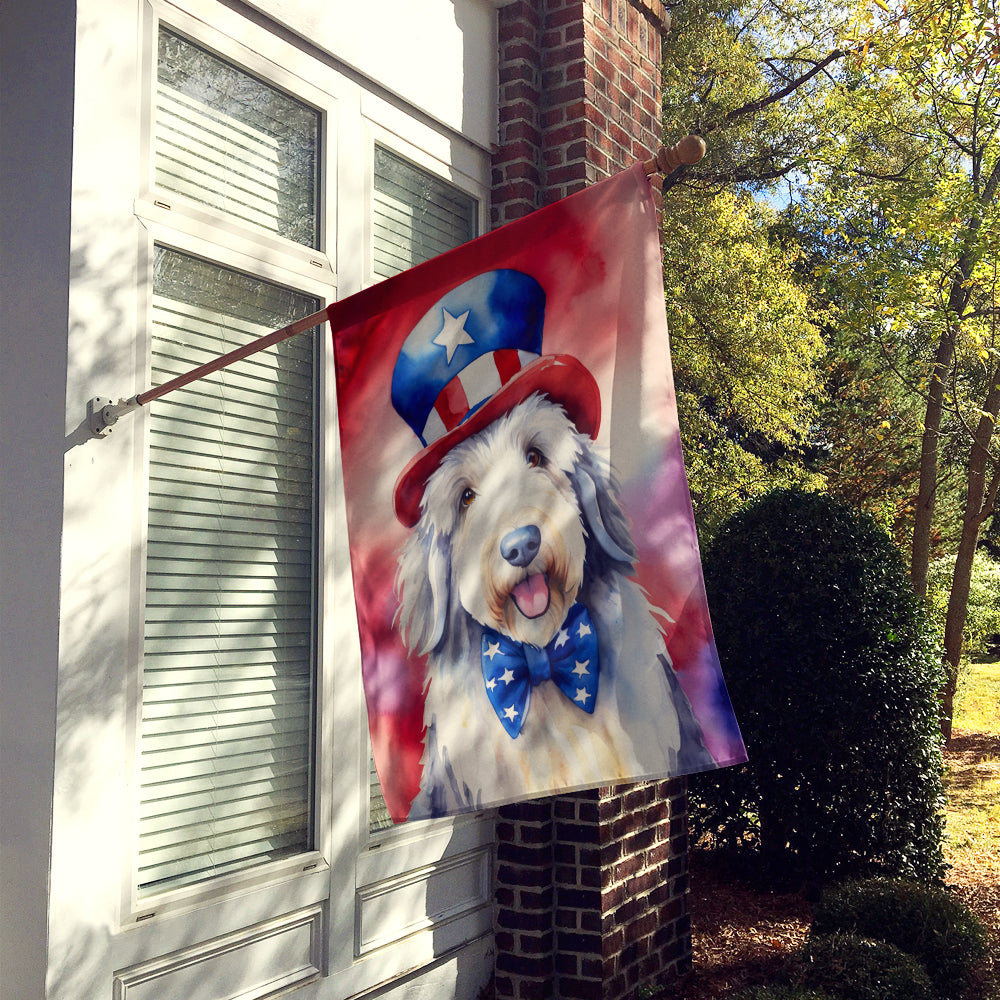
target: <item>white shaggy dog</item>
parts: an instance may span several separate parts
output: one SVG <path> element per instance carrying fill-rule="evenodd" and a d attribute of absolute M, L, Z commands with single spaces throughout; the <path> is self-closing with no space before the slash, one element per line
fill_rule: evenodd
<path fill-rule="evenodd" d="M 662 634 L 640 587 L 630 578 L 635 551 L 608 467 L 596 456 L 589 438 L 577 430 L 561 406 L 536 393 L 476 434 L 454 445 L 425 484 L 419 521 L 400 555 L 397 589 L 400 602 L 399 625 L 409 649 L 428 655 L 425 710 L 426 734 L 422 783 L 409 818 L 477 809 L 502 800 L 515 800 L 552 791 L 712 767 L 696 721 L 670 666 Z M 555 640 L 567 614 L 578 601 L 588 609 L 597 637 L 600 671 L 591 715 L 548 679 L 531 688 L 517 737 L 508 734 L 487 693 L 481 661 L 484 635 L 499 634 L 538 650 Z"/>

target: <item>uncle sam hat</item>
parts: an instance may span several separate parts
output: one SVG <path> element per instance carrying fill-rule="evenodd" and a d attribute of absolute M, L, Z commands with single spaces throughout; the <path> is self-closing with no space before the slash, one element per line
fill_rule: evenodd
<path fill-rule="evenodd" d="M 425 483 L 451 448 L 505 414 L 534 393 L 542 393 L 562 406 L 579 431 L 595 438 L 600 422 L 600 391 L 592 374 L 574 357 L 567 355 L 541 355 L 545 294 L 539 283 L 526 273 L 509 269 L 484 272 L 453 288 L 427 311 L 403 342 L 394 370 L 391 389 L 392 405 L 418 437 L 423 447 L 401 472 L 394 489 L 394 509 L 398 520 L 411 528 L 418 520 Z"/>

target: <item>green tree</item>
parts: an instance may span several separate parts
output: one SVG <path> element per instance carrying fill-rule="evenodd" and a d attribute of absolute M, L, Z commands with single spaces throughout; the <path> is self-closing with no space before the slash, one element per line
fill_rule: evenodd
<path fill-rule="evenodd" d="M 754 464 L 745 458 L 771 458 L 778 447 L 782 465 L 766 460 L 761 468 L 771 476 L 806 475 L 807 457 L 819 460 L 810 467 L 849 500 L 875 511 L 900 537 L 909 518 L 910 575 L 915 590 L 923 596 L 932 554 L 956 552 L 944 632 L 947 682 L 943 693 L 943 729 L 948 733 L 974 557 L 982 534 L 989 532 L 1000 480 L 995 430 L 1000 401 L 997 281 L 1000 260 L 1000 0 L 683 0 L 671 6 L 676 29 L 668 36 L 664 76 L 664 130 L 672 138 L 693 129 L 709 139 L 709 153 L 697 166 L 676 171 L 664 184 L 671 191 L 668 213 L 678 192 L 702 197 L 690 243 L 715 242 L 710 204 L 722 191 L 791 202 L 784 221 L 804 233 L 801 245 L 815 258 L 810 274 L 801 268 L 782 233 L 767 222 L 767 242 L 799 267 L 798 289 L 811 293 L 812 320 L 822 327 L 830 350 L 826 387 L 829 390 L 805 439 L 801 424 L 794 424 L 796 444 L 766 435 L 762 446 L 724 418 L 722 432 L 695 437 L 707 453 L 714 498 L 739 503 L 749 491 L 737 485 L 734 497 L 722 497 L 724 476 L 738 484 Z M 704 384 L 688 376 L 690 427 L 718 431 L 715 400 Z M 723 351 L 718 355 L 715 372 L 747 373 Z M 705 334 L 692 326 L 687 349 L 707 354 Z"/>
<path fill-rule="evenodd" d="M 707 3 L 682 2 L 672 5 L 673 27 L 665 43 L 663 117 L 665 134 L 677 137 L 693 130 L 711 139 L 707 156 L 695 168 L 678 170 L 667 180 L 663 238 L 668 309 L 680 415 L 699 531 L 707 537 L 737 506 L 775 486 L 818 481 L 807 467 L 809 437 L 822 387 L 824 347 L 804 286 L 812 279 L 796 272 L 796 245 L 778 230 L 776 211 L 755 195 L 792 173 L 802 161 L 801 131 L 812 130 L 816 82 L 843 54 L 825 50 L 832 34 L 821 4 L 777 5 L 712 0 Z"/>
<path fill-rule="evenodd" d="M 813 146 L 826 131 L 822 120 L 827 111 L 820 99 L 839 62 L 849 53 L 839 41 L 851 19 L 850 5 L 824 0 L 681 0 L 670 5 L 673 26 L 664 43 L 663 120 L 665 135 L 679 137 L 692 130 L 708 140 L 708 154 L 696 167 L 680 169 L 666 181 L 668 188 L 680 183 L 703 190 L 741 189 L 757 191 L 772 189 L 782 180 L 789 180 L 809 162 Z"/>
<path fill-rule="evenodd" d="M 879 0 L 854 26 L 864 54 L 842 83 L 825 94 L 838 139 L 821 143 L 812 170 L 809 198 L 820 209 L 839 245 L 817 276 L 831 275 L 854 307 L 838 317 L 877 345 L 881 354 L 924 400 L 910 569 L 914 589 L 924 595 L 933 544 L 941 468 L 949 435 L 952 452 L 965 452 L 957 553 L 943 637 L 948 676 L 943 695 L 943 730 L 949 732 L 973 560 L 983 526 L 993 515 L 1000 474 L 993 437 L 1000 400 L 1000 344 L 997 339 L 997 278 L 1000 223 L 1000 27 L 995 0 L 920 0 L 892 6 Z"/>
<path fill-rule="evenodd" d="M 742 503 L 776 486 L 811 481 L 801 458 L 815 415 L 815 400 L 821 383 L 824 348 L 792 266 L 793 251 L 772 239 L 773 211 L 749 198 L 725 192 L 713 196 L 676 192 L 664 222 L 665 283 L 679 415 L 685 437 L 686 462 L 700 530 L 707 536 Z"/>
<path fill-rule="evenodd" d="M 911 545 L 919 469 L 920 439 L 925 407 L 920 385 L 926 368 L 927 344 L 908 327 L 902 335 L 879 321 L 878 311 L 884 306 L 886 290 L 859 279 L 852 267 L 844 281 L 842 261 L 854 262 L 865 256 L 865 246 L 852 242 L 858 233 L 839 233 L 844 218 L 829 218 L 824 203 L 825 189 L 804 194 L 783 212 L 782 222 L 803 250 L 798 265 L 800 272 L 814 277 L 810 289 L 815 314 L 823 315 L 822 332 L 828 351 L 824 390 L 812 432 L 816 472 L 825 480 L 829 492 L 870 513 L 893 536 L 902 551 Z M 959 465 L 954 428 L 949 428 L 940 465 L 937 496 L 940 513 L 935 546 L 953 549 L 957 541 Z"/>

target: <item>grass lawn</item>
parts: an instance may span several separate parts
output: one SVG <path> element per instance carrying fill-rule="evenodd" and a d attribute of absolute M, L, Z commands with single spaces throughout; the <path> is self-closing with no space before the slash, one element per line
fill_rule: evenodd
<path fill-rule="evenodd" d="M 981 662 L 973 664 L 970 670 L 962 675 L 958 691 L 955 722 L 958 728 L 1000 736 L 1000 659 L 989 662 Z"/>
<path fill-rule="evenodd" d="M 953 737 L 948 749 L 949 760 L 947 822 L 948 840 L 946 846 L 949 862 L 955 865 L 971 861 L 985 863 L 1000 874 L 1000 661 L 973 664 L 961 681 L 956 702 Z"/>
<path fill-rule="evenodd" d="M 961 679 L 957 696 L 952 739 L 946 749 L 947 833 L 945 856 L 951 867 L 945 880 L 988 927 L 994 947 L 983 969 L 978 996 L 986 1000 L 1000 1000 L 1000 862 L 1000 661 L 974 664 Z"/>

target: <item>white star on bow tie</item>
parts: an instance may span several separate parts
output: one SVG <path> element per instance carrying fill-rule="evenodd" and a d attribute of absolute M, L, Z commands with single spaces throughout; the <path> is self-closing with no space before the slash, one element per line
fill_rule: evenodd
<path fill-rule="evenodd" d="M 580 622 L 579 627 L 577 632 L 578 638 L 582 638 L 586 636 L 591 634 L 591 627 L 584 622 Z"/>
<path fill-rule="evenodd" d="M 512 669 L 508 667 L 499 679 L 505 683 L 511 683 L 514 679 L 514 674 Z"/>
<path fill-rule="evenodd" d="M 590 671 L 586 670 L 589 663 L 589 659 L 585 661 L 576 661 L 575 666 L 572 672 L 574 675 L 581 676 L 588 675 Z"/>
<path fill-rule="evenodd" d="M 590 696 L 584 688 L 577 688 L 574 700 L 582 705 L 586 704 Z"/>
<path fill-rule="evenodd" d="M 447 353 L 447 363 L 450 364 L 456 349 L 459 345 L 475 343 L 473 339 L 464 328 L 464 324 L 470 313 L 470 309 L 456 318 L 445 309 L 442 309 L 444 319 L 442 329 L 433 340 L 434 344 L 445 348 Z"/>
<path fill-rule="evenodd" d="M 504 714 L 506 718 L 512 721 L 517 717 L 519 713 L 517 711 L 513 706 L 504 709 Z"/>
<path fill-rule="evenodd" d="M 492 663 L 493 658 L 500 653 L 500 646 L 498 642 L 490 642 L 486 651 L 483 655 L 489 658 Z"/>

